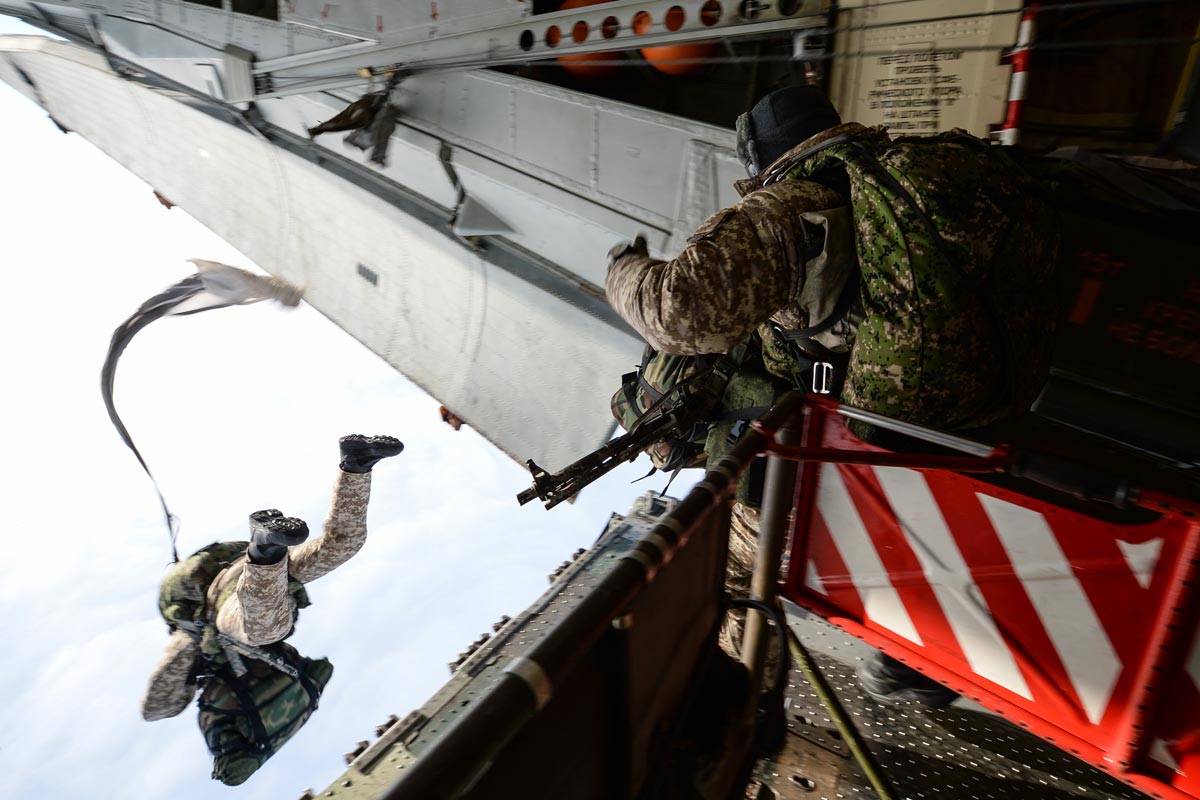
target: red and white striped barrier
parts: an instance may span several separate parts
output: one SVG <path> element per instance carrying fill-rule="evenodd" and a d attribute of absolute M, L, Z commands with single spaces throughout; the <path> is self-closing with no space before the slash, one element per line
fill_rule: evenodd
<path fill-rule="evenodd" d="M 1002 145 L 1015 145 L 1019 139 L 1021 117 L 1027 86 L 1027 73 L 1029 68 L 1030 50 L 1035 35 L 1035 17 L 1038 10 L 1038 3 L 1031 3 L 1022 14 L 1015 45 L 1005 59 L 1012 65 L 1005 119 L 994 136 Z"/>
<path fill-rule="evenodd" d="M 1137 525 L 1109 522 L 952 471 L 812 462 L 804 466 L 786 595 L 792 600 L 1087 761 L 1148 792 L 1177 800 L 1200 797 L 1200 637 L 1196 637 L 1200 578 L 1200 522 L 1180 512 Z M 831 422 L 826 427 L 821 447 L 881 453 Z"/>

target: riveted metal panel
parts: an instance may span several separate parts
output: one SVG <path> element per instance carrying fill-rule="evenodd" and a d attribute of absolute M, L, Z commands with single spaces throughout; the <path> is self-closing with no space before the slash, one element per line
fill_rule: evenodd
<path fill-rule="evenodd" d="M 514 124 L 514 92 L 503 87 L 471 80 L 467 74 L 448 77 L 444 84 L 444 95 L 447 109 L 456 126 L 449 129 L 480 144 L 506 152 L 513 152 L 516 147 L 516 132 Z"/>
<path fill-rule="evenodd" d="M 230 124 L 160 91 L 112 75 L 103 59 L 80 48 L 57 42 L 5 40 L 1 47 L 34 78 L 54 116 L 125 165 L 271 273 L 306 287 L 306 300 L 418 384 L 458 410 L 480 432 L 504 450 L 557 468 L 596 446 L 612 432 L 607 403 L 612 381 L 634 361 L 641 347 L 636 339 L 575 303 L 579 298 L 556 295 L 482 258 L 442 229 L 420 221 L 369 190 L 241 125 Z M 378 276 L 374 285 L 360 277 L 359 263 Z"/>
<path fill-rule="evenodd" d="M 595 135 L 598 139 L 597 188 L 603 193 L 617 197 L 636 199 L 637 203 L 653 213 L 674 219 L 679 201 L 678 193 L 683 183 L 687 137 L 677 129 L 613 111 L 600 114 Z"/>
<path fill-rule="evenodd" d="M 595 189 L 594 170 L 596 143 L 595 109 L 587 105 L 577 104 L 531 92 L 520 92 L 515 97 L 516 129 L 514 154 L 521 159 L 550 168 L 567 179 Z"/>

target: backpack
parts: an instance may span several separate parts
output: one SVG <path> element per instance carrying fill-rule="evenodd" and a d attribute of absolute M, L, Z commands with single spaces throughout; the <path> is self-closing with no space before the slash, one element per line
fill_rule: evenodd
<path fill-rule="evenodd" d="M 159 610 L 172 631 L 191 625 L 203 627 L 207 625 L 206 600 L 208 589 L 219 573 L 245 554 L 249 543 L 236 541 L 212 544 L 199 550 L 184 560 L 173 565 L 160 584 Z"/>
<path fill-rule="evenodd" d="M 201 549 L 170 569 L 160 585 L 159 609 L 171 630 L 183 630 L 201 645 L 191 678 L 201 685 L 199 725 L 214 761 L 213 777 L 229 785 L 241 784 L 294 735 L 317 708 L 319 698 L 334 669 L 327 659 L 312 660 L 302 657 L 285 642 L 256 647 L 241 644 L 219 634 L 215 626 L 216 610 L 208 600 L 209 589 L 218 575 L 245 555 L 249 542 L 219 542 Z M 301 582 L 289 579 L 289 590 L 298 610 L 311 604 Z M 232 584 L 215 603 L 218 607 L 235 589 Z"/>
<path fill-rule="evenodd" d="M 279 642 L 262 648 L 275 657 L 271 661 L 255 658 L 247 659 L 247 673 L 238 676 L 228 663 L 210 665 L 211 672 L 200 675 L 199 725 L 214 762 L 212 776 L 226 785 L 239 785 L 249 778 L 301 728 L 317 708 L 319 699 L 333 672 L 332 664 L 326 659 L 306 659 L 287 643 Z"/>
<path fill-rule="evenodd" d="M 842 397 L 851 405 L 920 424 L 951 430 L 978 427 L 1009 414 L 1027 409 L 1046 377 L 1056 314 L 1055 279 L 1059 235 L 1056 218 L 1034 179 L 1003 149 L 959 130 L 933 136 L 889 138 L 882 129 L 862 129 L 822 141 L 772 168 L 764 183 L 791 178 L 809 179 L 832 167 L 846 170 L 854 215 L 864 317 L 858 327 Z"/>

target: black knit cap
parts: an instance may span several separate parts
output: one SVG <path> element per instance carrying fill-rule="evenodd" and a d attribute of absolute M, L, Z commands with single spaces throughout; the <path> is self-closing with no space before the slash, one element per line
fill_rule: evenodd
<path fill-rule="evenodd" d="M 737 120 L 738 152 L 751 175 L 764 169 L 793 147 L 811 136 L 842 123 L 839 114 L 822 91 L 814 86 L 793 86 L 774 91 L 762 98 L 748 114 L 741 115 Z"/>

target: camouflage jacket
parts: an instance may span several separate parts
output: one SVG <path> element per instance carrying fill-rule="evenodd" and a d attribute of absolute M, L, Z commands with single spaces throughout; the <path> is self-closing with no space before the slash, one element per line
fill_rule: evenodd
<path fill-rule="evenodd" d="M 726 352 L 769 318 L 788 328 L 800 328 L 823 321 L 832 311 L 856 263 L 853 221 L 847 198 L 827 186 L 808 180 L 786 180 L 763 188 L 756 178 L 737 182 L 741 201 L 714 214 L 690 237 L 683 252 L 667 262 L 632 253 L 616 261 L 606 275 L 606 294 L 611 305 L 655 350 L 684 355 Z M 861 125 L 849 123 L 818 134 L 797 147 L 804 148 L 841 133 L 862 129 Z"/>

